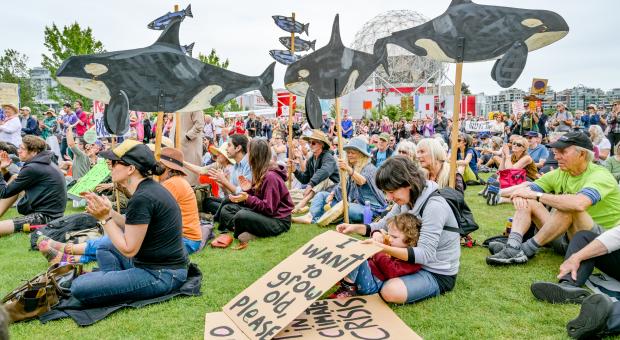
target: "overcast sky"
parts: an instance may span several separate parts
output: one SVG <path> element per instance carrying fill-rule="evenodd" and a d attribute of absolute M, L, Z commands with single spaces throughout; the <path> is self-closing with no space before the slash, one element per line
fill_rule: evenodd
<path fill-rule="evenodd" d="M 267 51 L 274 49 L 283 49 L 277 38 L 286 35 L 271 19 L 272 15 L 289 15 L 294 11 L 299 22 L 310 23 L 310 40 L 317 39 L 317 49 L 328 42 L 334 15 L 339 12 L 342 38 L 345 45 L 350 46 L 357 32 L 365 23 L 384 11 L 405 9 L 414 10 L 430 18 L 440 15 L 449 5 L 449 0 L 424 1 L 414 0 L 316 0 L 310 1 L 242 0 L 210 1 L 202 0 L 192 2 L 194 18 L 187 18 L 181 26 L 181 44 L 195 42 L 194 55 L 200 52 L 207 53 L 214 47 L 220 56 L 230 59 L 230 70 L 249 75 L 259 75 L 272 60 Z M 519 0 L 480 0 L 481 4 L 553 10 L 562 15 L 570 26 L 570 33 L 562 40 L 529 54 L 526 67 L 515 87 L 528 90 L 532 77 L 547 78 L 554 89 L 565 89 L 579 84 L 606 89 L 620 87 L 620 68 L 618 64 L 620 53 L 620 29 L 617 16 L 620 11 L 620 0 L 565 1 Z M 22 0 L 3 5 L 4 16 L 0 23 L 0 50 L 11 48 L 28 55 L 32 67 L 40 65 L 42 53 L 46 53 L 43 34 L 45 26 L 54 23 L 62 27 L 76 21 L 82 26 L 89 26 L 108 51 L 122 50 L 147 46 L 156 40 L 160 32 L 147 29 L 146 25 L 155 18 L 171 10 L 175 3 L 171 1 L 149 0 L 118 0 L 92 1 L 88 0 L 36 1 Z M 472 92 L 498 93 L 501 89 L 490 77 L 492 62 L 464 64 L 463 81 L 470 85 Z M 277 64 L 274 87 L 282 87 L 285 66 Z M 452 67 L 448 72 L 449 78 L 454 79 Z M 183 2 L 179 6 L 184 9 L 189 3 Z"/>

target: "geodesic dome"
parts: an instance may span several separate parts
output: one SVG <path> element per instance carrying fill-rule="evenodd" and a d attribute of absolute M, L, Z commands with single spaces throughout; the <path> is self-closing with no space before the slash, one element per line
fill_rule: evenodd
<path fill-rule="evenodd" d="M 390 70 L 390 76 L 387 75 L 383 67 L 379 67 L 375 72 L 379 78 L 382 78 L 392 84 L 404 84 L 416 86 L 424 84 L 430 76 L 432 79 L 428 82 L 436 84 L 440 83 L 447 68 L 446 64 L 424 57 L 419 57 L 400 47 L 392 44 L 388 44 L 388 62 Z M 363 25 L 363 27 L 356 33 L 354 42 L 351 48 L 369 53 L 373 53 L 373 47 L 376 40 L 387 36 L 394 32 L 410 28 L 429 21 L 428 18 L 417 12 L 409 10 L 393 10 L 378 15 Z M 365 86 L 372 86 L 373 80 L 373 75 L 365 82 Z"/>

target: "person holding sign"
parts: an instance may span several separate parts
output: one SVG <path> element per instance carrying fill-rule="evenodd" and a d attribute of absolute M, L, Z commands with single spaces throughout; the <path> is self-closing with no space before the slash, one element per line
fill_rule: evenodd
<path fill-rule="evenodd" d="M 368 225 L 360 224 L 339 224 L 336 231 L 346 234 L 355 233 L 371 237 L 378 242 L 383 242 L 384 236 L 381 230 L 386 230 L 388 221 L 395 216 L 405 213 L 413 214 L 422 221 L 419 240 L 415 247 L 395 248 L 392 256 L 401 260 L 422 265 L 422 269 L 417 273 L 387 280 L 381 288 L 381 295 L 387 302 L 398 303 L 410 303 L 437 296 L 454 289 L 459 268 L 460 250 L 460 233 L 444 230 L 444 227 L 459 228 L 452 210 L 444 198 L 435 194 L 438 187 L 436 183 L 425 179 L 421 170 L 410 160 L 403 156 L 395 156 L 390 158 L 378 169 L 375 180 L 378 187 L 386 193 L 386 198 L 395 203 L 391 211 L 379 221 Z"/>
<path fill-rule="evenodd" d="M 287 178 L 287 171 L 285 167 L 271 162 L 271 150 L 267 141 L 263 139 L 254 139 L 249 143 L 248 158 L 252 174 L 252 182 L 244 177 L 239 179 L 243 192 L 229 195 L 229 200 L 223 202 L 219 212 L 220 228 L 234 230 L 234 235 L 241 243 L 237 249 L 242 249 L 246 247 L 249 240 L 258 237 L 276 236 L 289 230 L 291 225 L 291 213 L 294 206 L 285 182 Z"/>
<path fill-rule="evenodd" d="M 145 144 L 132 140 L 126 140 L 114 149 L 102 152 L 101 156 L 110 162 L 112 181 L 125 187 L 131 196 L 128 203 L 126 216 L 113 211 L 110 200 L 92 193 L 84 193 L 83 197 L 87 200 L 87 212 L 99 220 L 107 236 L 97 247 L 97 259 L 99 271 L 83 274 L 73 281 L 71 288 L 72 295 L 86 306 L 113 304 L 123 301 L 149 299 L 165 295 L 179 288 L 187 279 L 188 261 L 182 240 L 182 216 L 178 205 L 171 194 L 163 186 L 151 179 L 151 175 L 163 175 L 164 167 L 155 160 L 154 154 Z"/>

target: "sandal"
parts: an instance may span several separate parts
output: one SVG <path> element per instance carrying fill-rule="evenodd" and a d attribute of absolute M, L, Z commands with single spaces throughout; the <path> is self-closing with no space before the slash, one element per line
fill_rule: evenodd
<path fill-rule="evenodd" d="M 239 245 L 231 249 L 236 250 L 243 250 L 247 248 L 249 244 L 249 242 L 239 242 Z"/>
<path fill-rule="evenodd" d="M 233 237 L 231 235 L 227 234 L 221 234 L 210 243 L 211 247 L 216 248 L 226 248 L 231 245 L 233 241 Z"/>

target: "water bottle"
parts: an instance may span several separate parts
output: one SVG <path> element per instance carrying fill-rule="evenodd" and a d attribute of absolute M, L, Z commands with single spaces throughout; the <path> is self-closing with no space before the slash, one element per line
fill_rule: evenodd
<path fill-rule="evenodd" d="M 505 228 L 504 236 L 508 236 L 510 234 L 512 225 L 513 219 L 511 216 L 509 219 L 508 217 Z"/>
<path fill-rule="evenodd" d="M 363 222 L 364 224 L 368 224 L 372 223 L 372 219 L 373 215 L 371 208 L 370 201 L 366 201 L 365 204 L 365 206 L 363 212 Z"/>

